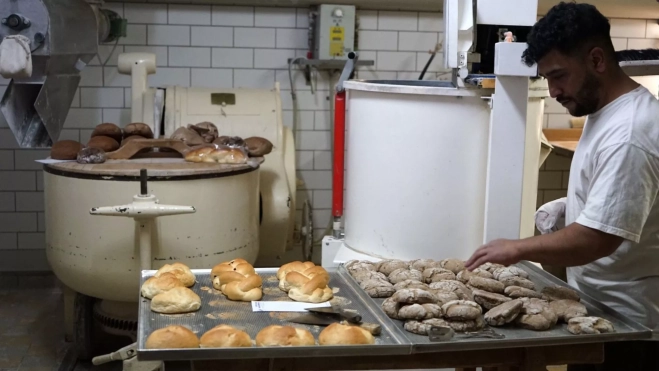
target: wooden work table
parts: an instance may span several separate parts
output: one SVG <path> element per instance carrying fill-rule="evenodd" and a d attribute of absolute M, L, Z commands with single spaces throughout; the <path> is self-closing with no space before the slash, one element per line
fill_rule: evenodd
<path fill-rule="evenodd" d="M 577 145 L 582 133 L 582 129 L 543 129 L 543 133 L 549 142 L 554 148 L 554 152 L 558 155 L 568 157 L 572 157 L 576 149 Z"/>

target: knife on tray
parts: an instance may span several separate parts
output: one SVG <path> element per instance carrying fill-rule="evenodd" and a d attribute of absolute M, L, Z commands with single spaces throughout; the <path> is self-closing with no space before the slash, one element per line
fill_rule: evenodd
<path fill-rule="evenodd" d="M 370 333 L 375 336 L 380 335 L 381 331 L 381 327 L 379 324 L 369 323 L 365 323 L 361 321 L 362 317 L 358 312 L 344 309 L 337 306 L 331 306 L 333 307 L 315 308 L 307 308 L 308 313 L 306 313 L 294 318 L 288 319 L 289 322 L 308 325 L 326 326 L 337 322 L 342 324 L 359 326 Z"/>

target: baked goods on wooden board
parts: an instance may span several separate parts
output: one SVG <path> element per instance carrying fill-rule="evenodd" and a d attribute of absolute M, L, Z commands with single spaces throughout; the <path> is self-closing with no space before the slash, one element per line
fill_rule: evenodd
<path fill-rule="evenodd" d="M 380 307 L 392 319 L 405 321 L 403 327 L 406 331 L 426 336 L 433 325 L 449 327 L 458 332 L 481 330 L 485 326 L 512 326 L 537 331 L 551 330 L 558 323 L 570 323 L 568 330 L 574 334 L 601 332 L 609 331 L 610 322 L 585 319 L 588 313 L 577 292 L 569 288 L 560 286 L 548 286 L 537 292 L 535 283 L 529 279 L 529 273 L 518 267 L 487 263 L 471 271 L 466 270 L 463 262 L 457 259 L 446 259 L 442 260 L 422 259 L 407 261 L 393 259 L 376 262 L 351 260 L 343 266 L 368 295 L 374 298 L 385 298 Z"/>
<path fill-rule="evenodd" d="M 262 297 L 262 279 L 256 272 L 252 265 L 243 259 L 234 259 L 234 260 L 223 262 L 215 266 L 211 271 L 211 277 L 214 289 L 222 292 L 229 300 L 238 301 L 259 301 Z"/>
<path fill-rule="evenodd" d="M 80 163 L 102 163 L 108 159 L 128 159 L 139 153 L 149 152 L 156 147 L 160 148 L 162 152 L 179 152 L 188 162 L 212 162 L 226 164 L 245 164 L 249 157 L 262 157 L 272 152 L 273 144 L 268 140 L 261 137 L 251 137 L 243 139 L 239 137 L 221 136 L 216 126 L 210 122 L 202 122 L 197 124 L 179 128 L 169 136 L 171 140 L 154 138 L 154 134 L 151 128 L 145 123 L 131 123 L 122 128 L 112 123 L 104 123 L 97 125 L 93 131 L 89 140 L 85 145 L 76 141 L 64 140 L 54 143 L 51 149 L 51 158 L 57 160 L 76 160 Z M 89 149 L 97 150 L 90 153 Z M 131 143 L 136 140 L 140 142 Z"/>
<path fill-rule="evenodd" d="M 328 273 L 324 268 L 317 266 L 312 262 L 306 261 L 307 262 L 295 261 L 282 265 L 279 269 L 276 276 L 280 280 L 279 287 L 282 291 L 287 292 L 289 297 L 293 300 L 301 302 L 316 303 L 321 303 L 329 300 L 333 298 L 333 290 L 328 286 L 330 278 Z"/>

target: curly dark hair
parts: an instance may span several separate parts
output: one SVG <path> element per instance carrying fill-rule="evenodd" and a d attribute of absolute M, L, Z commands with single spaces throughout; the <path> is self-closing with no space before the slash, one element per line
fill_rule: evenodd
<path fill-rule="evenodd" d="M 610 56 L 615 58 L 615 51 L 610 36 L 610 21 L 598 11 L 595 6 L 583 3 L 562 2 L 552 7 L 550 11 L 533 26 L 527 38 L 528 49 L 522 54 L 522 59 L 525 64 L 530 66 L 536 63 L 552 50 L 556 50 L 566 55 L 576 55 L 587 47 L 591 48 L 597 46 L 601 47 Z"/>

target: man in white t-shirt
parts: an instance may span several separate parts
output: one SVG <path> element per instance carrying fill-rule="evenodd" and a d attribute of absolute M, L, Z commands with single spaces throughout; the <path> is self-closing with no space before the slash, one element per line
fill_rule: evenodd
<path fill-rule="evenodd" d="M 539 72 L 548 82 L 550 94 L 574 116 L 587 116 L 585 127 L 572 161 L 565 211 L 565 227 L 555 232 L 520 240 L 494 240 L 479 248 L 467 262 L 467 269 L 473 269 L 486 262 L 509 264 L 527 260 L 549 265 L 568 267 L 568 283 L 619 312 L 659 333 L 659 159 L 659 103 L 651 93 L 627 76 L 619 66 L 611 39 L 609 22 L 594 6 L 586 4 L 561 3 L 550 10 L 533 28 L 528 37 L 528 47 L 522 59 L 529 65 L 537 63 Z M 659 341 L 642 341 L 607 344 L 604 365 L 570 366 L 570 370 L 642 371 L 659 370 Z"/>

